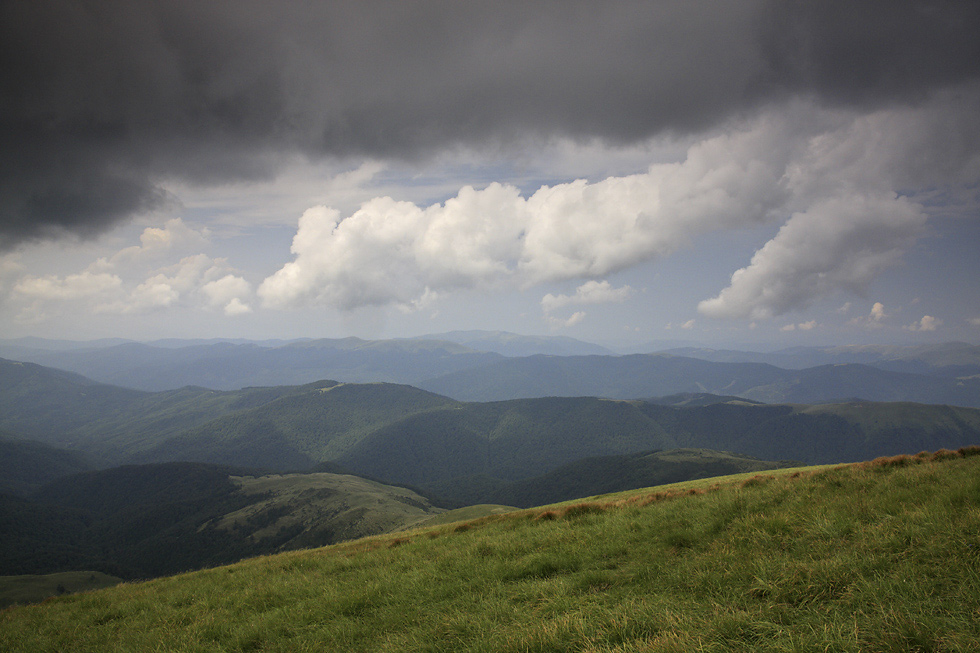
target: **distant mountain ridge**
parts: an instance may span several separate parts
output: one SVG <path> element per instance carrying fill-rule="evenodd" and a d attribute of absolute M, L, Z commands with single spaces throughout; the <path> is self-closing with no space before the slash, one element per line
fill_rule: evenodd
<path fill-rule="evenodd" d="M 951 377 L 972 375 L 980 373 L 980 346 L 959 342 L 950 342 L 938 344 L 918 345 L 858 345 L 815 347 L 793 347 L 768 353 L 691 347 L 674 348 L 660 353 L 682 356 L 717 362 L 750 362 L 765 363 L 789 369 L 800 369 L 831 364 L 863 364 L 886 370 Z"/>
<path fill-rule="evenodd" d="M 615 355 L 612 350 L 599 345 L 564 336 L 528 336 L 502 331 L 464 330 L 435 334 L 431 334 L 410 338 L 414 340 L 438 340 L 456 342 L 475 350 L 496 353 L 509 357 L 521 357 L 541 354 L 565 356 L 570 355 Z"/>
<path fill-rule="evenodd" d="M 738 395 L 753 400 L 816 402 L 854 397 L 880 401 L 915 401 L 980 407 L 980 347 L 962 343 L 908 346 L 798 347 L 767 353 L 687 347 L 649 354 L 615 355 L 601 346 L 560 336 L 528 336 L 494 331 L 457 331 L 405 339 L 367 340 L 355 338 L 260 341 L 228 340 L 167 340 L 148 343 L 101 341 L 95 344 L 32 340 L 0 341 L 0 356 L 71 371 L 103 383 L 150 391 L 172 390 L 190 385 L 218 390 L 235 390 L 252 386 L 300 385 L 324 379 L 356 383 L 379 381 L 412 385 L 465 401 L 488 401 L 529 397 L 586 395 L 633 399 L 689 392 Z"/>
<path fill-rule="evenodd" d="M 150 345 L 130 342 L 102 348 L 52 351 L 15 349 L 8 353 L 20 360 L 75 372 L 103 383 L 150 391 L 172 390 L 190 385 L 217 390 L 234 390 L 251 386 L 298 385 L 328 378 L 346 382 L 373 382 L 414 383 L 421 379 L 479 366 L 501 359 L 499 354 L 477 351 L 449 341 L 416 340 L 363 340 L 355 338 L 298 341 L 272 347 L 250 342 L 239 344 L 223 342 L 182 347 Z"/>
<path fill-rule="evenodd" d="M 308 469 L 326 461 L 385 482 L 429 488 L 458 479 L 485 477 L 506 483 L 532 478 L 584 458 L 688 447 L 734 452 L 765 460 L 797 460 L 807 463 L 842 462 L 980 443 L 980 410 L 940 405 L 854 401 L 816 405 L 801 403 L 766 404 L 702 394 L 651 401 L 605 399 L 587 396 L 520 399 L 495 402 L 462 402 L 410 386 L 394 384 L 342 384 L 328 380 L 305 385 L 218 392 L 197 387 L 151 394 L 98 384 L 74 375 L 26 363 L 0 361 L 0 426 L 9 436 L 35 440 L 85 454 L 95 466 L 174 461 L 217 463 L 287 472 Z M 769 366 L 745 363 L 740 382 L 758 388 L 771 374 L 788 372 Z M 650 357 L 582 357 L 638 364 Z M 691 360 L 667 356 L 666 361 L 685 367 Z M 840 366 L 845 370 L 884 372 L 861 366 Z M 709 372 L 722 364 L 694 361 Z M 679 372 L 669 367 L 660 371 L 664 379 Z M 617 378 L 611 373 L 599 380 L 608 384 Z M 575 358 L 542 357 L 547 360 L 566 362 Z"/>
<path fill-rule="evenodd" d="M 771 403 L 789 402 L 814 403 L 856 398 L 874 401 L 906 401 L 980 407 L 980 377 L 951 378 L 886 370 L 862 364 L 835 364 L 795 370 L 758 362 L 717 362 L 667 354 L 636 354 L 615 357 L 601 356 L 536 356 L 498 361 L 477 369 L 463 370 L 422 382 L 419 387 L 463 401 L 497 401 L 526 397 L 567 396 L 596 396 L 619 399 L 649 398 L 682 393 L 704 393 L 739 396 L 746 399 Z"/>

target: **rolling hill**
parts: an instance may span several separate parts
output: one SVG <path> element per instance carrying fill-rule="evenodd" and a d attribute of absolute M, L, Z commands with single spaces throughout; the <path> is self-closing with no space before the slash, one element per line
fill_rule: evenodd
<path fill-rule="evenodd" d="M 60 372 L 26 364 L 0 363 L 0 379 L 9 391 L 0 397 L 0 426 L 17 437 L 29 432 L 35 439 L 83 453 L 97 466 L 174 461 L 209 462 L 284 472 L 307 470 L 326 461 L 380 481 L 428 488 L 467 478 L 456 486 L 483 484 L 488 487 L 533 478 L 583 458 L 622 455 L 681 447 L 728 451 L 765 460 L 798 460 L 809 464 L 857 461 L 874 457 L 980 443 L 980 410 L 914 403 L 853 401 L 834 404 L 764 404 L 702 394 L 662 401 L 627 401 L 581 397 L 555 397 L 482 403 L 460 402 L 409 386 L 393 384 L 339 384 L 330 380 L 296 387 L 252 388 L 227 393 L 194 388 L 150 394 L 106 386 Z M 752 384 L 775 368 L 749 364 L 744 381 Z M 41 416 L 25 398 L 32 393 L 40 397 Z M 690 359 L 668 359 L 684 368 Z"/>
<path fill-rule="evenodd" d="M 237 411 L 186 430 L 178 436 L 163 441 L 133 458 L 140 462 L 160 462 L 170 460 L 191 460 L 261 467 L 282 471 L 306 469 L 320 462 L 340 459 L 361 440 L 386 425 L 405 417 L 458 403 L 449 399 L 409 386 L 382 383 L 372 384 L 340 384 L 322 382 L 300 387 L 255 407 Z"/>
<path fill-rule="evenodd" d="M 0 550 L 0 575 L 37 574 L 74 570 L 95 570 L 126 578 L 151 577 L 236 561 L 250 556 L 316 546 L 396 530 L 445 512 L 414 492 L 354 476 L 329 473 L 286 475 L 261 475 L 237 468 L 196 463 L 168 463 L 159 465 L 127 466 L 65 477 L 49 483 L 25 499 L 0 496 L 0 519 L 5 535 Z"/>
<path fill-rule="evenodd" d="M 425 486 L 434 494 L 453 497 L 457 501 L 474 504 L 489 503 L 527 508 L 574 499 L 640 488 L 731 474 L 762 471 L 794 466 L 800 464 L 792 461 L 769 461 L 718 451 L 679 448 L 664 451 L 584 458 L 561 466 L 539 476 L 507 483 L 487 476 L 461 478 Z"/>
<path fill-rule="evenodd" d="M 413 485 L 434 493 L 452 503 L 469 500 L 500 502 L 492 491 L 512 482 L 530 479 L 585 458 L 623 455 L 682 447 L 728 451 L 765 460 L 795 460 L 809 464 L 850 462 L 888 455 L 980 444 L 980 411 L 975 409 L 907 403 L 848 402 L 837 404 L 763 404 L 734 400 L 675 406 L 653 402 L 608 400 L 587 397 L 530 399 L 483 403 L 450 402 L 408 387 L 382 384 L 373 386 L 347 385 L 325 393 L 291 396 L 264 406 L 239 413 L 198 429 L 167 441 L 150 453 L 155 459 L 190 460 L 263 461 L 274 468 L 277 461 L 288 461 L 296 448 L 319 442 L 323 458 L 352 471 L 390 483 Z M 434 405 L 401 417 L 389 413 L 340 438 L 334 422 L 313 420 L 303 427 L 275 430 L 279 441 L 270 441 L 271 423 L 266 416 L 283 402 L 309 402 L 310 406 L 322 405 L 324 397 L 345 389 L 357 396 L 369 387 L 382 405 L 418 395 Z M 244 435 L 224 439 L 214 434 L 226 431 Z M 451 487 L 461 490 L 459 495 L 447 492 Z M 313 410 L 312 415 L 330 414 Z"/>
<path fill-rule="evenodd" d="M 193 650 L 494 651 L 809 651 L 973 651 L 980 640 L 980 567 L 977 563 L 977 534 L 980 530 L 980 457 L 975 449 L 834 468 L 775 472 L 657 488 L 366 539 L 326 548 L 252 559 L 233 565 L 49 600 L 41 605 L 11 608 L 0 614 L 0 648 L 6 651 L 121 650 Z"/>

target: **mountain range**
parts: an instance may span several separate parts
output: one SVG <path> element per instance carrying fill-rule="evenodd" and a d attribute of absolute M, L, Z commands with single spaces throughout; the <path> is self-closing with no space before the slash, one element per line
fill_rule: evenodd
<path fill-rule="evenodd" d="M 407 385 L 383 383 L 354 384 L 324 381 L 303 385 L 220 391 L 192 387 L 153 393 L 100 384 L 74 374 L 27 363 L 0 361 L 0 428 L 8 439 L 30 440 L 78 454 L 96 468 L 127 464 L 193 461 L 288 472 L 309 470 L 325 462 L 387 482 L 428 488 L 485 476 L 506 483 L 529 479 L 585 458 L 622 455 L 684 447 L 729 451 L 766 460 L 794 460 L 810 464 L 864 460 L 878 456 L 963 446 L 980 441 L 980 410 L 944 405 L 856 400 L 822 404 L 764 404 L 730 396 L 686 395 L 654 400 L 618 400 L 595 397 L 547 397 L 488 402 L 463 402 Z M 746 367 L 745 384 L 757 383 L 775 368 L 757 364 L 725 364 Z M 582 361 L 592 357 L 543 358 L 553 362 Z M 662 358 L 665 362 L 689 365 L 692 359 Z M 608 359 L 631 364 L 638 359 L 628 356 Z M 724 365 L 695 360 L 696 367 Z"/>
<path fill-rule="evenodd" d="M 453 519 L 698 478 L 806 464 L 838 463 L 974 445 L 980 441 L 977 379 L 968 374 L 972 349 L 957 346 L 927 350 L 795 352 L 796 357 L 866 357 L 795 369 L 755 360 L 704 361 L 733 356 L 723 352 L 621 355 L 606 354 L 513 356 L 472 349 L 481 339 L 504 343 L 507 334 L 444 333 L 441 340 L 248 342 L 138 344 L 110 342 L 89 350 L 56 343 L 46 351 L 112 367 L 122 358 L 137 362 L 126 374 L 149 374 L 166 360 L 191 375 L 205 372 L 235 387 L 245 375 L 314 375 L 326 359 L 353 374 L 437 374 L 416 384 L 321 379 L 302 384 L 249 386 L 223 390 L 193 385 L 154 391 L 103 383 L 75 372 L 0 358 L 0 526 L 8 536 L 0 548 L 0 570 L 15 574 L 87 569 L 126 578 L 153 576 L 401 529 L 430 520 Z M 927 368 L 928 374 L 884 369 L 885 356 Z M 576 343 L 526 340 L 511 345 L 579 347 Z"/>
<path fill-rule="evenodd" d="M 79 373 L 99 382 L 148 391 L 174 390 L 188 385 L 220 390 L 236 390 L 251 386 L 298 385 L 326 379 L 352 383 L 380 381 L 413 385 L 460 400 L 485 401 L 546 396 L 597 396 L 628 399 L 646 398 L 683 392 L 730 394 L 765 401 L 817 402 L 853 398 L 881 401 L 914 401 L 980 407 L 980 348 L 962 343 L 920 346 L 801 347 L 768 353 L 692 348 L 619 356 L 598 345 L 556 336 L 522 336 L 505 332 L 461 331 L 397 340 L 363 340 L 355 338 L 288 341 L 158 341 L 150 343 L 107 341 L 76 343 L 30 339 L 0 342 L 0 356 Z"/>

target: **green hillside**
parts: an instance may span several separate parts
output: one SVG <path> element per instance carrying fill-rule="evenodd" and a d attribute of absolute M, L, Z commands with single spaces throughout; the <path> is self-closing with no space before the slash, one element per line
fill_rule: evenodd
<path fill-rule="evenodd" d="M 90 470 L 91 466 L 83 457 L 75 452 L 54 448 L 42 443 L 26 440 L 7 439 L 0 432 L 0 492 L 22 495 L 28 493 L 57 478 Z"/>
<path fill-rule="evenodd" d="M 627 651 L 974 651 L 980 638 L 980 538 L 980 448 L 831 468 L 773 472 L 650 489 L 351 542 L 322 549 L 254 559 L 230 566 L 54 599 L 40 605 L 12 608 L 0 614 L 0 649 L 7 651 L 124 650 L 213 651 Z"/>
<path fill-rule="evenodd" d="M 413 491 L 347 475 L 327 473 L 255 476 L 241 469 L 196 463 L 168 463 L 156 465 L 126 466 L 57 479 L 25 499 L 0 495 L 0 575 L 33 574 L 89 569 L 127 578 L 146 578 L 236 561 L 251 556 L 326 544 L 400 529 L 444 512 Z"/>
<path fill-rule="evenodd" d="M 980 444 L 980 410 L 939 405 L 853 401 L 835 404 L 767 404 L 697 393 L 649 401 L 600 399 L 593 397 L 548 397 L 485 403 L 462 403 L 409 386 L 390 384 L 342 384 L 332 381 L 224 392 L 193 388 L 149 394 L 101 385 L 70 374 L 31 365 L 0 361 L 0 383 L 8 392 L 0 395 L 0 426 L 15 434 L 37 433 L 38 440 L 83 454 L 95 467 L 175 461 L 193 461 L 286 472 L 309 470 L 324 462 L 389 483 L 418 486 L 457 506 L 473 501 L 507 503 L 497 493 L 511 483 L 531 479 L 586 458 L 618 456 L 683 447 L 727 451 L 764 460 L 795 460 L 809 464 L 851 462 L 880 456 Z M 746 365 L 747 385 L 777 367 Z M 625 366 L 642 364 L 647 357 L 623 357 Z M 685 359 L 665 357 L 669 364 L 685 370 Z M 17 486 L 16 474 L 0 483 Z"/>
<path fill-rule="evenodd" d="M 757 404 L 736 401 L 718 403 L 701 407 L 666 407 L 647 402 L 640 405 L 643 411 L 673 435 L 679 445 L 729 451 L 770 460 L 799 460 L 811 464 L 860 461 L 883 456 L 980 444 L 980 410 L 950 406 L 904 403 L 853 402 L 815 405 Z"/>
<path fill-rule="evenodd" d="M 88 591 L 113 586 L 123 581 L 122 579 L 97 572 L 81 571 L 83 572 L 65 572 L 43 575 L 0 576 L 0 609 L 16 604 L 25 604 L 38 602 L 49 597 Z"/>
<path fill-rule="evenodd" d="M 140 462 L 154 462 L 170 460 L 190 460 L 260 467 L 286 471 L 309 468 L 318 462 L 339 459 L 365 437 L 382 427 L 404 417 L 457 403 L 452 400 L 408 386 L 382 383 L 374 384 L 339 384 L 324 382 L 293 388 L 291 393 L 250 409 L 238 411 L 188 430 L 177 437 L 167 440 L 137 457 Z"/>
<path fill-rule="evenodd" d="M 56 446 L 70 446 L 72 439 L 71 429 L 76 425 L 90 422 L 127 410 L 143 397 L 146 393 L 97 383 L 79 375 L 28 363 L 22 363 L 0 359 L 0 429 L 26 439 L 36 440 Z"/>
<path fill-rule="evenodd" d="M 328 387 L 337 382 L 323 381 L 307 386 L 283 386 L 268 388 L 250 388 L 229 392 L 219 392 L 203 388 L 187 387 L 176 390 L 154 393 L 138 391 L 97 383 L 79 375 L 28 363 L 0 360 L 0 429 L 20 437 L 57 447 L 83 452 L 94 465 L 105 467 L 122 463 L 169 438 L 224 415 L 256 407 L 290 394 Z"/>
<path fill-rule="evenodd" d="M 673 447 L 675 442 L 661 426 L 629 403 L 582 397 L 578 398 L 546 398 L 482 404 L 457 404 L 440 410 L 423 413 L 387 426 L 366 437 L 337 461 L 353 470 L 393 482 L 422 485 L 475 474 L 486 474 L 507 481 L 535 476 L 563 464 L 591 456 L 608 455 Z"/>
<path fill-rule="evenodd" d="M 685 449 L 681 448 L 658 452 L 586 458 L 562 466 L 540 476 L 508 484 L 484 496 L 475 497 L 478 501 L 525 507 L 537 506 L 571 499 L 703 478 L 729 475 L 738 473 L 763 471 L 799 465 L 799 463 L 766 461 L 739 455 L 703 449 Z M 439 493 L 439 487 L 431 487 L 432 491 Z"/>

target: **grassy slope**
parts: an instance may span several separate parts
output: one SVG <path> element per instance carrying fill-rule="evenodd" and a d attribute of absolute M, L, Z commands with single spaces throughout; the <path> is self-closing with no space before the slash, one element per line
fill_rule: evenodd
<path fill-rule="evenodd" d="M 489 495 L 486 499 L 495 503 L 523 507 L 536 506 L 574 498 L 660 485 L 692 479 L 727 475 L 744 472 L 768 470 L 792 466 L 791 462 L 765 461 L 734 454 L 703 449 L 673 449 L 660 452 L 589 458 L 574 462 L 537 477 L 513 483 Z"/>
<path fill-rule="evenodd" d="M 120 583 L 122 579 L 98 572 L 84 571 L 65 572 L 43 575 L 0 576 L 0 609 L 11 605 L 37 602 L 49 597 L 71 593 L 84 592 L 113 586 Z"/>
<path fill-rule="evenodd" d="M 65 478 L 51 483 L 32 496 L 37 503 L 1 496 L 0 509 L 0 573 L 13 574 L 44 573 L 76 569 L 96 569 L 128 578 L 145 578 L 237 561 L 250 556 L 328 544 L 403 528 L 444 511 L 408 489 L 388 486 L 353 476 L 327 473 L 277 476 L 242 476 L 242 470 L 197 463 L 169 463 L 158 465 L 122 467 Z"/>
<path fill-rule="evenodd" d="M 802 472 L 695 482 L 681 487 L 627 493 L 578 504 L 506 514 L 479 520 L 243 562 L 236 565 L 53 600 L 38 606 L 12 608 L 0 615 L 0 649 L 11 651 L 118 650 L 570 651 L 860 651 L 969 651 L 980 641 L 980 456 L 944 455 Z"/>
<path fill-rule="evenodd" d="M 284 550 L 314 546 L 388 532 L 412 525 L 444 511 L 433 507 L 423 498 L 410 490 L 385 485 L 355 476 L 326 473 L 311 473 L 232 478 L 240 487 L 239 493 L 256 497 L 257 501 L 237 511 L 226 514 L 214 524 L 220 529 L 246 533 L 251 540 L 258 542 L 284 532 L 294 532 L 298 534 L 279 545 Z M 260 528 L 248 528 L 249 522 L 266 524 Z"/>

